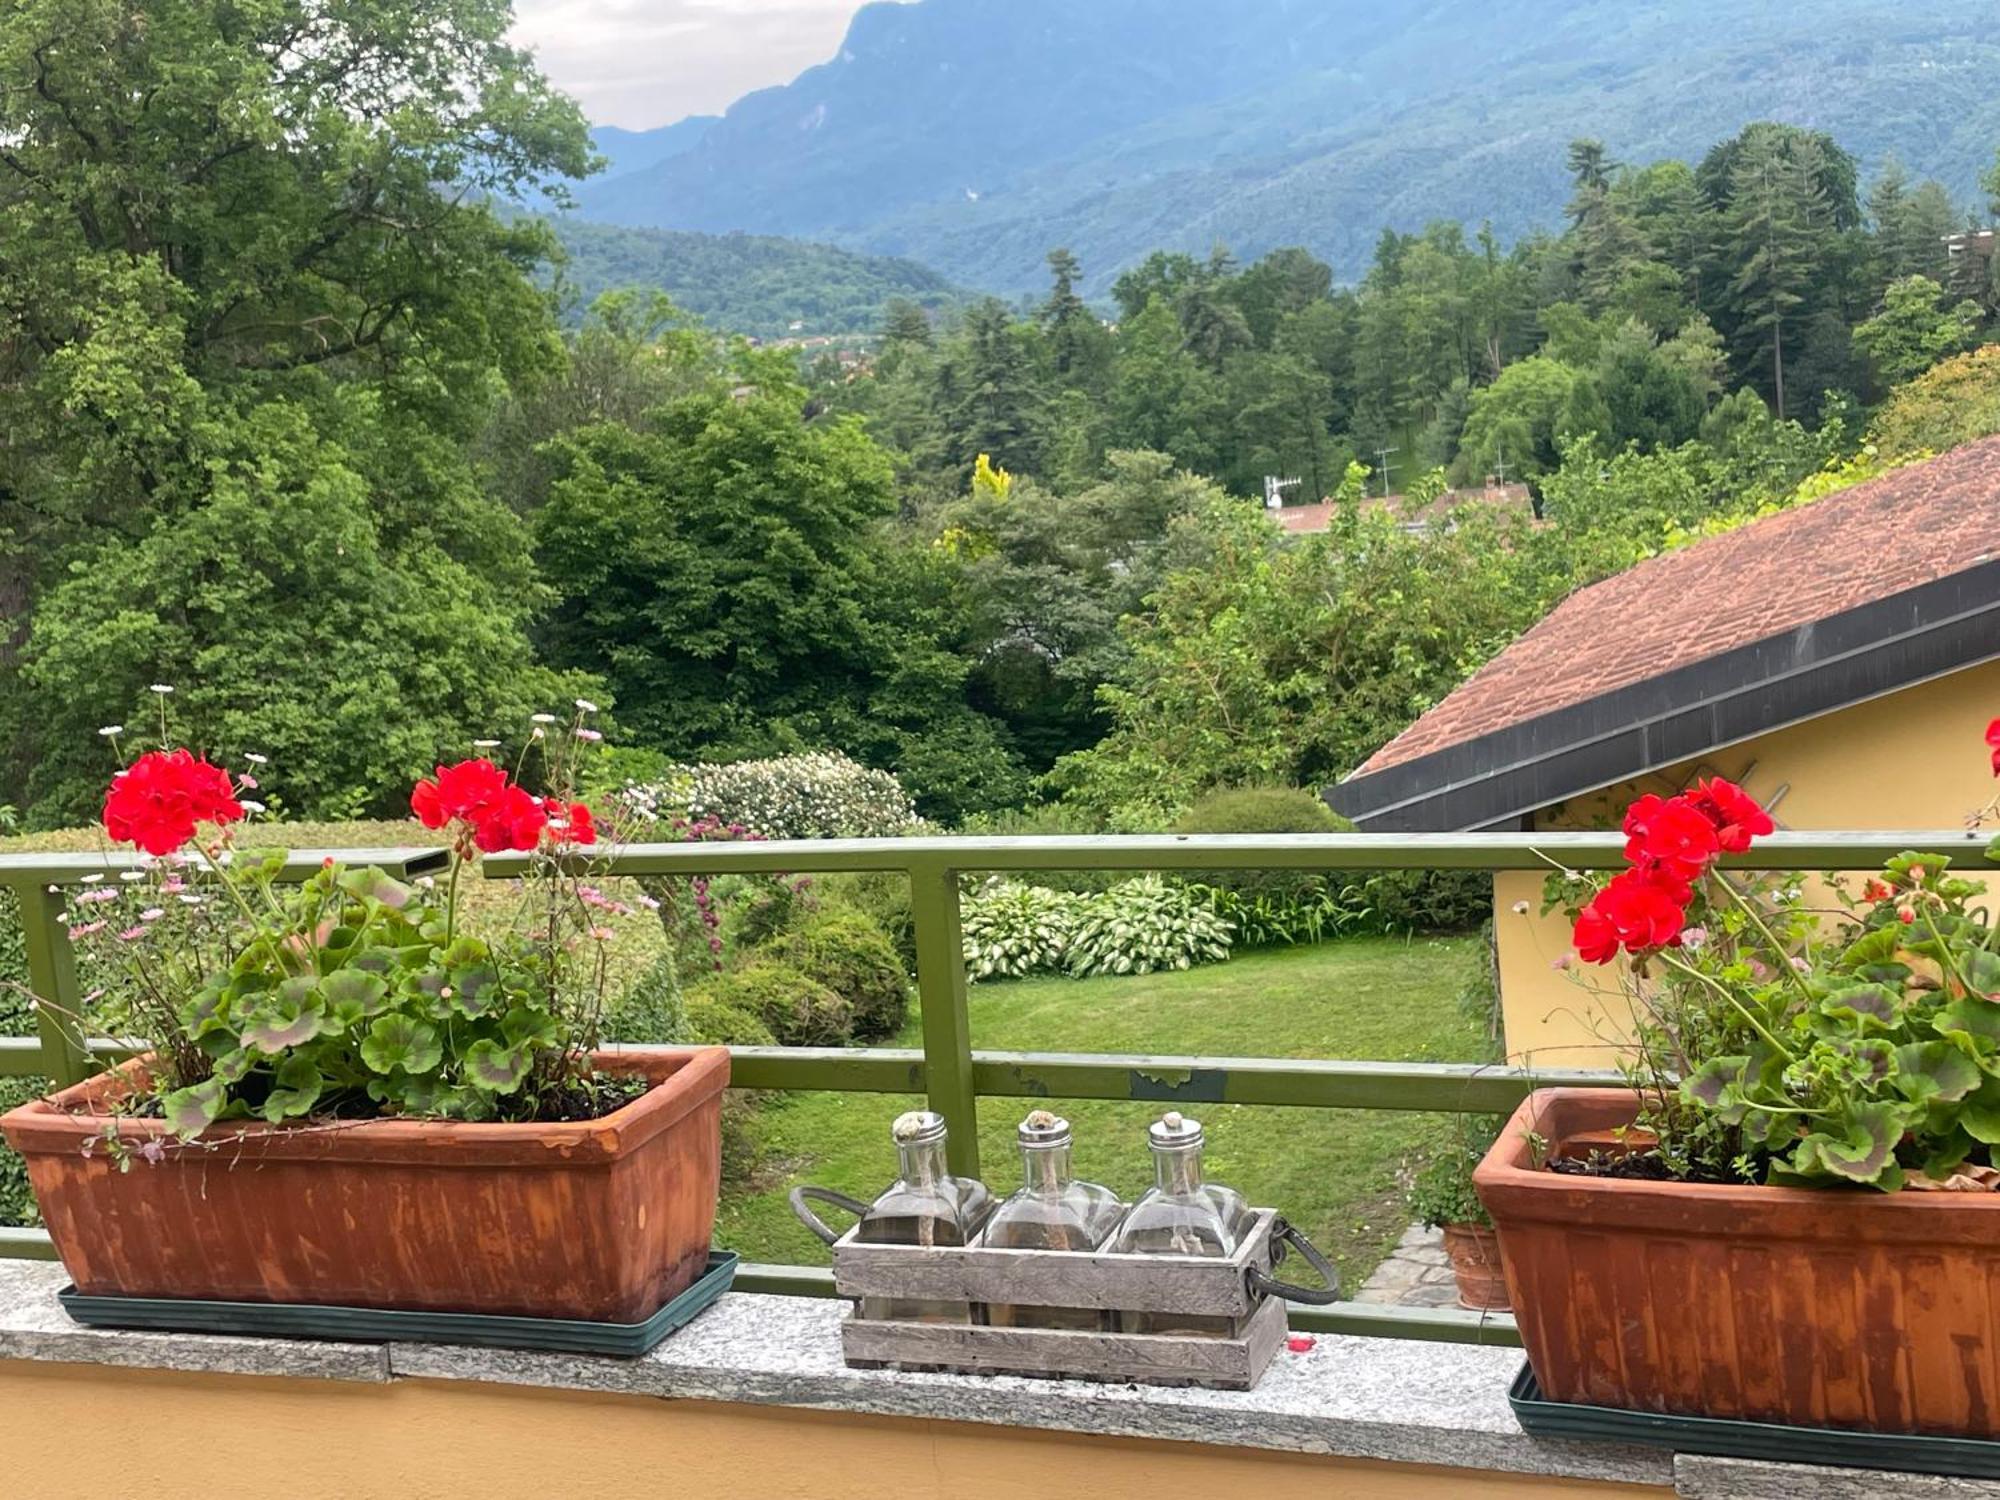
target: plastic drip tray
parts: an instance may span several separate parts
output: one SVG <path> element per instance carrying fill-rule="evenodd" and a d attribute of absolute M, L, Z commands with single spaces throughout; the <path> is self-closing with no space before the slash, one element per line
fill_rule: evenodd
<path fill-rule="evenodd" d="M 1551 1401 L 1544 1397 L 1530 1367 L 1525 1363 L 1509 1389 L 1509 1401 L 1523 1429 L 1536 1437 L 1658 1446 L 1681 1452 L 1815 1466 L 1860 1468 L 1990 1479 L 2000 1478 L 2000 1441 L 1907 1434 L 1882 1434 L 1839 1429 L 1800 1427 L 1733 1419 L 1671 1415 Z"/>
<path fill-rule="evenodd" d="M 406 1342 L 440 1343 L 628 1357 L 642 1356 L 709 1307 L 730 1287 L 740 1257 L 732 1252 L 714 1251 L 700 1278 L 644 1321 L 629 1323 L 482 1314 L 383 1310 L 311 1304 L 261 1303 L 81 1294 L 72 1285 L 57 1294 L 64 1311 L 77 1323 L 98 1328 L 328 1340 L 353 1343 Z"/>

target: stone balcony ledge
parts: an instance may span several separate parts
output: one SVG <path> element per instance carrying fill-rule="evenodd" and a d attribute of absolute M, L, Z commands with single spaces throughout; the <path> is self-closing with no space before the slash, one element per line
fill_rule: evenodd
<path fill-rule="evenodd" d="M 378 1345 L 96 1330 L 71 1323 L 54 1298 L 67 1279 L 59 1265 L 0 1262 L 0 1360 L 373 1383 L 407 1380 L 460 1382 L 909 1418 L 1267 1450 L 1469 1470 L 1649 1486 L 1696 1500 L 1791 1500 L 1803 1493 L 1831 1499 L 1896 1494 L 1954 1500 L 2000 1500 L 2000 1484 L 1674 1455 L 1660 1449 L 1539 1440 L 1520 1430 L 1505 1395 L 1522 1357 L 1518 1350 L 1322 1334 L 1303 1352 L 1282 1351 L 1255 1391 L 1234 1392 L 847 1369 L 841 1361 L 837 1329 L 845 1304 L 823 1300 L 733 1293 L 643 1359 L 632 1360 L 416 1343 Z"/>

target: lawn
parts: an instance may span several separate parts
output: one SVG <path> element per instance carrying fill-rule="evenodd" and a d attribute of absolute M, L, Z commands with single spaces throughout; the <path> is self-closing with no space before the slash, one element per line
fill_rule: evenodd
<path fill-rule="evenodd" d="M 1355 939 L 1315 947 L 1250 953 L 1219 966 L 1157 976 L 976 985 L 970 1000 L 974 1046 L 1000 1050 L 1115 1052 L 1401 1061 L 1477 1061 L 1489 1056 L 1481 1029 L 1459 1012 L 1454 998 L 1475 963 L 1472 939 Z M 1339 1262 L 1346 1286 L 1357 1286 L 1408 1224 L 1399 1197 L 1413 1157 L 1448 1137 L 1452 1124 L 1444 1116 L 1206 1104 L 1198 1111 L 1209 1136 L 1209 1173 L 1290 1217 Z M 759 1161 L 749 1180 L 726 1184 L 717 1241 L 755 1261 L 824 1265 L 826 1252 L 794 1219 L 785 1200 L 792 1183 L 813 1182 L 868 1199 L 894 1174 L 887 1125 L 898 1111 L 916 1102 L 899 1096 L 821 1093 L 771 1096 L 747 1127 Z M 1152 1180 L 1142 1131 L 1160 1105 L 1101 1101 L 1057 1103 L 1075 1125 L 1077 1171 L 1131 1196 Z M 1020 1179 L 1012 1137 L 1026 1100 L 981 1100 L 982 1171 L 997 1195 L 1013 1191 Z M 921 1045 L 914 1016 L 896 1045 Z"/>

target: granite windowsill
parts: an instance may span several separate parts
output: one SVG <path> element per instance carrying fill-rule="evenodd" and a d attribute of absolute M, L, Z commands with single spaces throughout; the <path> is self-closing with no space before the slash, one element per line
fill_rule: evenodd
<path fill-rule="evenodd" d="M 1532 1475 L 1651 1484 L 1700 1500 L 1754 1500 L 1807 1493 L 1830 1497 L 1905 1494 L 2000 1500 L 2000 1484 L 1704 1459 L 1645 1448 L 1539 1440 L 1521 1431 L 1505 1394 L 1521 1358 L 1517 1350 L 1324 1334 L 1305 1352 L 1282 1351 L 1255 1391 L 1233 1392 L 846 1369 L 836 1331 L 845 1304 L 822 1300 L 733 1293 L 644 1359 L 632 1360 L 414 1343 L 374 1345 L 96 1330 L 71 1323 L 54 1298 L 68 1278 L 56 1264 L 0 1263 L 0 1359 L 378 1383 L 402 1379 L 476 1382 L 891 1416 L 1256 1448 Z"/>

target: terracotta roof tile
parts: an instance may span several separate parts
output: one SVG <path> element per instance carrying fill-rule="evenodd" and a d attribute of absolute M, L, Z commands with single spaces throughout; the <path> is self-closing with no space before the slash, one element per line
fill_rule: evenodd
<path fill-rule="evenodd" d="M 1580 589 L 1359 768 L 1356 777 L 1386 769 L 1967 569 L 2000 553 L 2000 438 L 1992 438 L 1637 565 L 1626 572 Z"/>

